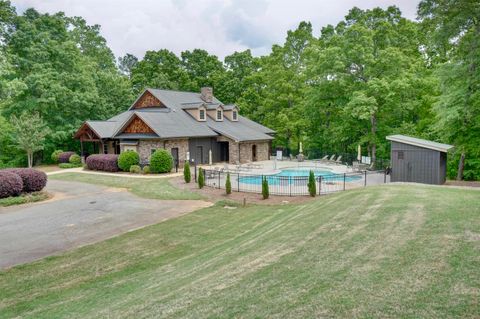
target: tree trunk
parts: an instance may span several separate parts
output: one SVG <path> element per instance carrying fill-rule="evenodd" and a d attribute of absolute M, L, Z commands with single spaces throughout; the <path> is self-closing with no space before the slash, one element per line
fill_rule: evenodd
<path fill-rule="evenodd" d="M 373 142 L 371 142 L 371 163 L 370 167 L 373 168 L 375 167 L 376 157 L 376 118 L 374 114 L 372 117 L 371 115 L 371 133 L 373 138 Z"/>
<path fill-rule="evenodd" d="M 461 156 L 459 162 L 457 174 L 457 176 L 456 180 L 460 181 L 463 180 L 464 163 L 465 161 L 465 153 L 463 152 L 462 151 Z"/>
<path fill-rule="evenodd" d="M 27 151 L 27 155 L 28 167 L 31 168 L 32 168 L 33 156 L 33 152 L 29 151 Z"/>

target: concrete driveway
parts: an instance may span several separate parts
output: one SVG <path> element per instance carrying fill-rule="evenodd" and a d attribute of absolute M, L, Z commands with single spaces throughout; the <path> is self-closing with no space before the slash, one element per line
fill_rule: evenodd
<path fill-rule="evenodd" d="M 211 205 L 210 202 L 195 200 L 153 200 L 140 198 L 123 189 L 111 188 L 83 183 L 51 180 L 47 186 L 47 191 L 54 194 L 53 198 L 46 202 L 23 205 L 14 207 L 0 208 L 0 269 L 27 262 L 58 253 L 79 246 L 100 241 L 124 232 L 155 223 Z"/>

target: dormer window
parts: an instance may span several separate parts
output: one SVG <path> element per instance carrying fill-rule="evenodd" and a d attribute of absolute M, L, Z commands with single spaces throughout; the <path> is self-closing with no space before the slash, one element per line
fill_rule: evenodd
<path fill-rule="evenodd" d="M 235 108 L 232 112 L 232 117 L 233 121 L 237 121 L 238 119 L 237 109 L 236 111 Z"/>
<path fill-rule="evenodd" d="M 223 119 L 223 113 L 221 109 L 218 109 L 216 115 L 216 120 L 218 121 L 222 121 Z"/>
<path fill-rule="evenodd" d="M 199 120 L 201 121 L 205 121 L 206 119 L 206 113 L 205 109 L 200 109 L 199 112 Z"/>

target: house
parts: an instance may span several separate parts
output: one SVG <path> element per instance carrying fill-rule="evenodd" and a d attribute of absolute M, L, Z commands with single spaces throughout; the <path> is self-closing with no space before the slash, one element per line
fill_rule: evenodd
<path fill-rule="evenodd" d="M 391 182 L 411 182 L 431 184 L 436 184 L 440 185 L 445 183 L 446 178 L 447 152 L 454 146 L 403 135 L 392 135 L 385 138 L 391 142 Z"/>
<path fill-rule="evenodd" d="M 268 160 L 274 131 L 266 127 L 239 115 L 238 107 L 234 105 L 226 105 L 214 97 L 212 88 L 204 87 L 199 93 L 154 89 L 146 89 L 133 103 L 128 110 L 105 121 L 87 121 L 83 123 L 76 133 L 74 137 L 81 142 L 83 155 L 84 142 L 93 142 L 95 152 L 107 154 L 118 154 L 126 150 L 133 150 L 138 152 L 142 163 L 148 163 L 150 155 L 157 149 L 167 149 L 181 166 L 186 160 L 201 164 L 213 162 L 226 162 L 234 164 L 255 161 Z"/>

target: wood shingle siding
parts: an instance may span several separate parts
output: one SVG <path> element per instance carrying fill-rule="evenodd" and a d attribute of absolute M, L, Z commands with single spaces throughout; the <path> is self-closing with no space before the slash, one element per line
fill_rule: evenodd
<path fill-rule="evenodd" d="M 150 93 L 151 92 L 146 91 L 135 103 L 133 109 L 138 109 L 156 107 L 165 107 L 161 101 Z"/>
<path fill-rule="evenodd" d="M 135 116 L 135 117 L 125 129 L 122 133 L 154 133 L 154 131 L 137 116 Z"/>

